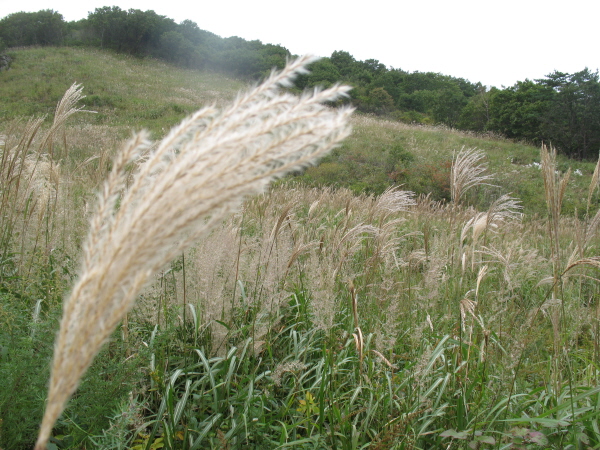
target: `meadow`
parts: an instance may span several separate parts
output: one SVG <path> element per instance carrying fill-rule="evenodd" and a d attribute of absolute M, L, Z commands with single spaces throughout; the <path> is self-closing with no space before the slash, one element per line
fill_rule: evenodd
<path fill-rule="evenodd" d="M 318 166 L 279 181 L 265 193 L 248 197 L 237 211 L 216 222 L 211 230 L 156 273 L 98 354 L 53 430 L 48 448 L 159 449 L 241 448 L 362 449 L 475 449 L 600 448 L 598 375 L 600 352 L 598 165 L 592 162 L 570 161 L 555 155 L 551 147 L 535 148 L 496 137 L 468 134 L 449 129 L 408 125 L 365 116 L 352 117 L 353 133 Z M 135 60 L 96 51 L 68 49 L 19 49 L 11 70 L 1 74 L 0 182 L 0 449 L 29 449 L 34 445 L 44 411 L 54 342 L 64 304 L 81 270 L 84 244 L 103 183 L 120 163 L 113 158 L 133 129 L 148 128 L 157 140 L 186 115 L 206 104 L 226 105 L 244 84 L 208 73 L 198 74 L 148 60 Z M 46 116 L 74 80 L 82 82 L 84 98 Z M 123 189 L 116 194 L 115 206 L 135 184 L 136 163 L 123 164 Z"/>

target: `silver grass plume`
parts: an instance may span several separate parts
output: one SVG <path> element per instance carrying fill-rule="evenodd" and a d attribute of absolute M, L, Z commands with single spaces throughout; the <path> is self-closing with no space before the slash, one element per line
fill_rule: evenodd
<path fill-rule="evenodd" d="M 493 175 L 484 174 L 487 170 L 487 164 L 482 161 L 485 157 L 485 153 L 475 148 L 466 148 L 463 146 L 459 152 L 454 156 L 451 171 L 451 198 L 454 204 L 459 204 L 465 193 L 470 189 L 478 185 L 488 185 L 493 186 L 488 181 L 493 179 Z"/>
<path fill-rule="evenodd" d="M 60 328 L 55 347 L 47 405 L 35 450 L 45 449 L 53 426 L 100 348 L 135 302 L 136 295 L 163 266 L 200 238 L 204 236 L 230 212 L 239 206 L 245 196 L 262 192 L 271 180 L 313 163 L 349 135 L 351 109 L 331 109 L 322 104 L 345 96 L 350 87 L 337 86 L 298 97 L 281 91 L 281 87 L 289 86 L 297 74 L 306 73 L 306 66 L 316 59 L 312 57 L 302 57 L 289 63 L 283 71 L 274 73 L 262 84 L 237 98 L 232 105 L 222 111 L 211 108 L 202 109 L 184 120 L 156 145 L 149 142 L 146 133 L 135 134 L 118 156 L 101 193 L 86 245 L 79 278 L 65 303 Z M 127 165 L 142 161 L 129 189 L 125 189 Z"/>
<path fill-rule="evenodd" d="M 554 280 L 553 291 L 553 298 L 558 297 L 558 293 L 560 277 L 561 251 L 559 239 L 561 210 L 566 189 L 571 173 L 570 168 L 562 177 L 557 169 L 556 158 L 556 149 L 552 147 L 548 148 L 543 144 L 541 150 L 541 157 L 542 173 L 544 184 L 546 202 L 550 219 L 548 223 L 550 240 L 552 253 L 553 273 Z"/>

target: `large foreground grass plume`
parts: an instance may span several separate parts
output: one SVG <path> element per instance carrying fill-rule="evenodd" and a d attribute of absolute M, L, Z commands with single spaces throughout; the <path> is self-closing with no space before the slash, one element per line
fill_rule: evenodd
<path fill-rule="evenodd" d="M 36 447 L 40 450 L 45 448 L 54 424 L 102 345 L 133 305 L 137 294 L 163 266 L 201 237 L 205 235 L 248 195 L 260 192 L 275 178 L 313 163 L 349 134 L 350 109 L 334 110 L 322 105 L 346 94 L 349 87 L 339 86 L 298 97 L 281 91 L 314 59 L 303 57 L 289 64 L 282 72 L 273 74 L 261 85 L 241 96 L 221 112 L 213 108 L 202 109 L 183 121 L 158 143 L 149 142 L 146 132 L 134 135 L 117 157 L 99 199 L 97 211 L 92 220 L 79 277 L 64 305 L 63 315 L 55 348 L 47 405 Z M 128 179 L 128 169 L 132 163 L 139 165 L 132 180 Z"/>

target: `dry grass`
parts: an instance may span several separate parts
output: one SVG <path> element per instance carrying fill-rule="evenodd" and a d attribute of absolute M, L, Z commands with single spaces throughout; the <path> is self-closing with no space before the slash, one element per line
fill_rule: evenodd
<path fill-rule="evenodd" d="M 492 180 L 493 176 L 489 174 L 484 174 L 487 170 L 487 165 L 481 161 L 485 158 L 485 153 L 475 148 L 463 148 L 454 156 L 451 174 L 451 179 L 450 183 L 451 189 L 451 199 L 455 204 L 459 204 L 468 190 L 478 185 L 489 184 L 488 181 Z"/>
<path fill-rule="evenodd" d="M 40 251 L 46 260 L 59 241 L 66 243 L 68 232 L 62 225 L 76 215 L 75 207 L 68 203 L 72 200 L 67 192 L 72 186 L 72 175 L 63 169 L 63 162 L 69 153 L 65 138 L 65 124 L 70 117 L 79 112 L 89 112 L 75 105 L 84 98 L 81 85 L 73 84 L 67 91 L 57 106 L 53 122 L 48 129 L 43 128 L 44 117 L 32 118 L 25 122 L 17 120 L 7 125 L 6 137 L 0 146 L 0 209 L 4 212 L 0 217 L 0 261 L 14 263 L 19 274 L 24 275 L 38 259 Z"/>
<path fill-rule="evenodd" d="M 303 73 L 311 58 L 302 58 L 291 63 L 280 73 L 275 73 L 261 85 L 240 97 L 229 107 L 220 112 L 213 108 L 202 109 L 185 120 L 156 145 L 149 142 L 145 133 L 136 134 L 123 148 L 103 189 L 85 249 L 81 274 L 64 306 L 63 318 L 56 344 L 47 407 L 35 449 L 44 449 L 54 423 L 105 340 L 132 306 L 137 294 L 163 266 L 213 228 L 248 195 L 262 191 L 270 180 L 312 163 L 349 134 L 348 120 L 351 110 L 334 111 L 322 106 L 322 102 L 333 101 L 346 94 L 348 88 L 340 86 L 300 97 L 279 93 L 280 86 L 288 86 L 296 74 Z M 139 160 L 143 160 L 128 190 L 126 166 Z"/>
<path fill-rule="evenodd" d="M 563 176 L 557 171 L 556 158 L 556 150 L 543 145 L 541 149 L 542 172 L 546 202 L 550 219 L 548 222 L 548 233 L 550 240 L 552 250 L 552 254 L 554 281 L 553 298 L 559 298 L 560 282 L 560 277 L 562 261 L 562 252 L 560 240 L 561 214 L 565 192 L 571 173 L 570 168 Z"/>
<path fill-rule="evenodd" d="M 320 99 L 341 93 L 333 90 L 301 98 L 275 95 L 277 80 L 271 79 L 272 90 L 260 87 L 223 111 L 203 110 L 177 127 L 159 143 L 150 143 L 143 134 L 134 136 L 116 158 L 92 222 L 79 281 L 68 298 L 54 362 L 49 407 L 42 432 L 47 438 L 54 420 L 102 343 L 133 304 L 137 291 L 147 286 L 129 319 L 132 326 L 155 328 L 156 335 L 176 327 L 185 337 L 173 335 L 174 346 L 202 348 L 207 356 L 234 354 L 233 346 L 246 348 L 259 362 L 279 388 L 292 378 L 302 380 L 314 371 L 314 363 L 300 347 L 296 355 L 278 341 L 286 334 L 322 339 L 332 355 L 346 353 L 338 377 L 348 391 L 336 400 L 360 432 L 362 440 L 382 447 L 399 444 L 406 434 L 433 442 L 438 430 L 458 427 L 454 414 L 458 396 L 462 395 L 471 423 L 485 423 L 486 410 L 496 401 L 516 410 L 517 400 L 539 386 L 559 395 L 569 382 L 590 386 L 598 382 L 595 368 L 600 360 L 600 309 L 598 298 L 599 213 L 590 212 L 592 201 L 584 218 L 562 216 L 561 210 L 568 201 L 567 179 L 559 175 L 551 151 L 542 150 L 545 171 L 530 170 L 547 184 L 548 218 L 522 216 L 519 201 L 511 195 L 490 196 L 479 210 L 465 206 L 478 185 L 490 182 L 481 151 L 463 149 L 455 156 L 453 171 L 453 202 L 439 202 L 395 188 L 378 195 L 357 195 L 348 189 L 310 188 L 289 182 L 246 200 L 236 214 L 231 214 L 244 195 L 262 191 L 268 178 L 303 164 L 325 149 L 317 145 L 310 151 L 297 153 L 286 144 L 313 142 L 313 138 L 327 147 L 344 134 L 347 112 L 334 112 L 318 105 Z M 118 144 L 103 125 L 82 125 L 56 130 L 43 151 L 39 149 L 46 136 L 41 122 L 33 121 L 2 132 L 2 171 L 4 223 L 13 230 L 28 230 L 19 241 L 1 249 L 9 253 L 23 245 L 30 259 L 64 246 L 60 239 L 77 238 L 90 206 L 90 192 L 108 172 L 111 152 Z M 366 385 L 381 399 L 388 386 L 378 375 L 387 376 L 396 396 L 377 424 L 368 421 L 380 412 L 363 414 L 366 403 L 347 401 Z M 440 411 L 417 399 L 412 406 L 405 402 L 408 394 L 429 392 L 430 381 L 445 389 Z M 324 117 L 338 122 L 342 129 L 321 141 L 313 133 L 329 130 L 313 124 Z M 416 133 L 416 127 L 384 123 L 382 133 Z M 268 392 L 269 376 L 263 376 L 261 388 L 275 401 L 278 391 Z M 355 118 L 357 126 L 375 128 L 372 118 Z M 431 379 L 432 374 L 445 367 L 452 378 Z M 577 372 L 578 358 L 589 360 L 586 374 Z M 584 197 L 592 198 L 597 188 L 597 173 Z M 91 140 L 108 150 L 95 157 Z M 353 367 L 360 378 L 354 385 L 347 380 Z M 481 386 L 481 392 L 468 399 L 471 385 Z M 45 318 L 34 300 L 35 308 L 35 321 Z M 68 254 L 78 255 L 79 245 L 70 244 Z M 151 363 L 152 370 L 168 366 L 169 362 Z M 290 399 L 287 404 L 293 416 L 296 404 Z M 128 350 L 136 348 L 133 331 Z M 289 394 L 304 399 L 305 390 Z M 159 389 L 142 395 L 161 396 Z M 288 427 L 290 417 L 277 418 Z M 420 434 L 429 419 L 433 426 Z M 436 142 L 427 143 L 434 155 Z M 164 266 L 175 255 L 177 263 Z M 195 324 L 193 340 L 187 335 Z"/>

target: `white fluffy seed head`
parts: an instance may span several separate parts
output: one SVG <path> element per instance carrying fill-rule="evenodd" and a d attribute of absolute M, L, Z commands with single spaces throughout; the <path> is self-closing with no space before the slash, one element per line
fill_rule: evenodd
<path fill-rule="evenodd" d="M 274 179 L 314 163 L 350 133 L 349 120 L 352 110 L 348 108 L 332 109 L 323 104 L 346 95 L 350 88 L 342 85 L 298 96 L 280 92 L 280 87 L 290 85 L 296 75 L 306 72 L 306 67 L 314 58 L 304 57 L 290 63 L 282 72 L 274 72 L 264 83 L 236 99 L 232 105 L 222 111 L 207 107 L 184 120 L 150 151 L 151 144 L 144 133 L 136 135 L 124 146 L 103 189 L 84 252 L 81 274 L 65 304 L 54 356 L 47 407 L 35 450 L 44 449 L 56 420 L 101 346 L 134 303 L 136 296 L 153 275 L 183 250 L 205 235 L 230 212 L 239 206 L 244 197 L 261 192 Z M 125 190 L 125 165 L 145 155 L 129 189 Z"/>

